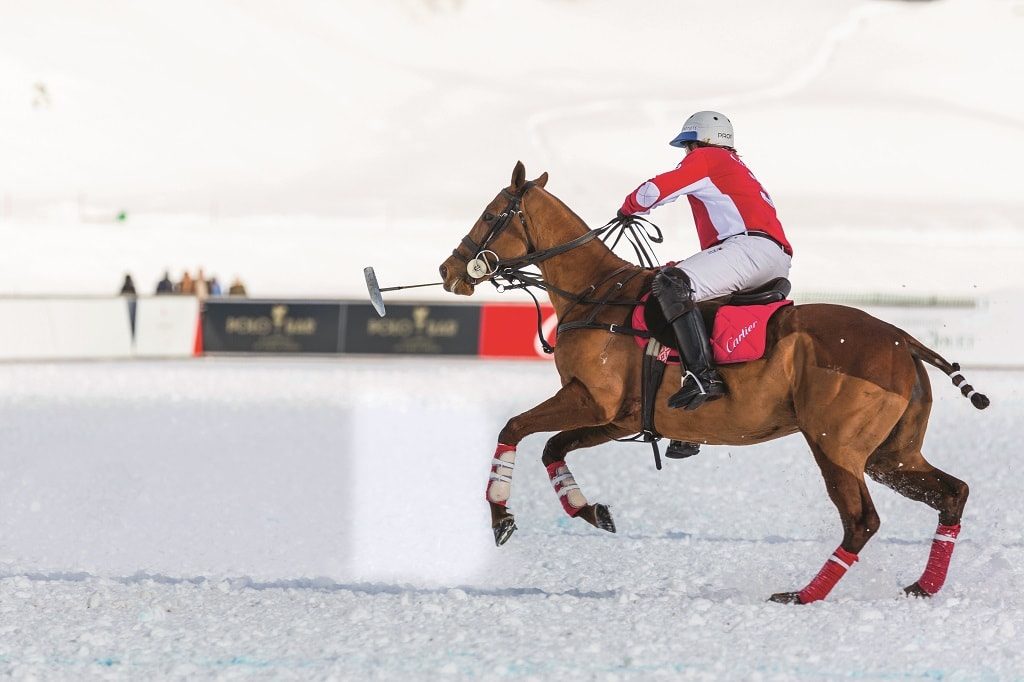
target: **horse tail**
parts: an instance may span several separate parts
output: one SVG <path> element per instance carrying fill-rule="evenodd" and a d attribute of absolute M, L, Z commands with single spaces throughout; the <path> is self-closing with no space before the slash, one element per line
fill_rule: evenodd
<path fill-rule="evenodd" d="M 950 377 L 954 386 L 959 388 L 963 396 L 969 399 L 974 407 L 980 410 L 990 406 L 990 401 L 988 397 L 974 390 L 960 371 L 962 367 L 957 363 L 950 363 L 940 355 L 909 335 L 905 335 L 915 358 L 919 359 L 937 368 Z"/>

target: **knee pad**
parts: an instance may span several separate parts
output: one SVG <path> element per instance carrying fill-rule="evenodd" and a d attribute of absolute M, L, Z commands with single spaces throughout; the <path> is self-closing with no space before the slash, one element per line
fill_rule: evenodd
<path fill-rule="evenodd" d="M 692 283 L 688 275 L 682 270 L 674 266 L 663 268 L 657 272 L 654 278 L 652 293 L 659 299 L 667 293 L 682 299 L 692 299 Z"/>
<path fill-rule="evenodd" d="M 655 276 L 652 289 L 652 293 L 660 305 L 667 321 L 672 323 L 694 307 L 693 294 L 690 277 L 678 267 L 667 267 L 659 271 Z"/>

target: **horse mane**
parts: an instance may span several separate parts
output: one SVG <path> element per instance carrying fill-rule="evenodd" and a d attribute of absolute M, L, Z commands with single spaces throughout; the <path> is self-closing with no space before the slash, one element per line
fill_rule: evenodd
<path fill-rule="evenodd" d="M 551 200 L 566 213 L 574 219 L 587 231 L 591 229 L 587 222 L 557 196 L 549 191 L 542 185 L 534 186 L 534 190 L 542 192 L 544 196 Z M 633 265 L 638 268 L 643 268 L 641 266 L 626 260 L 617 254 L 606 244 L 603 241 L 595 240 L 592 243 L 600 244 L 607 252 L 606 259 L 608 254 L 625 265 Z"/>

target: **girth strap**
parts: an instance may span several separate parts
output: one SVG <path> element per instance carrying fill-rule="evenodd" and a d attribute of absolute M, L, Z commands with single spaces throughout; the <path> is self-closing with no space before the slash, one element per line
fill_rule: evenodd
<path fill-rule="evenodd" d="M 613 334 L 628 335 L 643 338 L 651 338 L 649 331 L 637 329 L 623 324 L 605 323 L 583 320 L 585 321 L 568 322 L 558 326 L 557 331 L 559 335 L 566 331 L 578 329 L 599 329 Z"/>
<path fill-rule="evenodd" d="M 663 436 L 657 430 L 655 424 L 656 397 L 664 376 L 666 364 L 658 358 L 664 347 L 657 339 L 651 339 L 646 348 L 642 362 L 641 385 L 641 431 L 633 436 L 614 439 L 620 442 L 638 442 L 651 443 L 657 471 L 662 469 L 660 450 L 658 443 Z"/>
<path fill-rule="evenodd" d="M 664 375 L 666 364 L 659 360 L 659 355 L 663 347 L 661 343 L 655 339 L 651 339 L 648 343 L 643 359 L 641 383 L 642 430 L 643 442 L 651 442 L 657 470 L 661 471 L 662 467 L 658 442 L 662 436 L 657 432 L 655 425 L 656 396 Z"/>

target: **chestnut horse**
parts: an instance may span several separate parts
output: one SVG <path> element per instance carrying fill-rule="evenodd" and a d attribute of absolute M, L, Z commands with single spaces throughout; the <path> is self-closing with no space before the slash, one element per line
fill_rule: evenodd
<path fill-rule="evenodd" d="M 932 466 L 921 453 L 932 401 L 925 362 L 943 370 L 979 410 L 989 401 L 967 385 L 959 370 L 900 329 L 854 308 L 836 305 L 814 304 L 782 307 L 769 321 L 767 351 L 761 360 L 719 367 L 729 395 L 692 412 L 668 408 L 667 399 L 680 385 L 680 368 L 670 365 L 657 396 L 655 422 L 662 435 L 684 441 L 738 446 L 763 442 L 800 432 L 810 447 L 843 525 L 842 543 L 803 591 L 772 594 L 773 602 L 805 603 L 823 598 L 848 569 L 880 524 L 863 475 L 938 511 L 939 525 L 923 577 L 905 589 L 908 595 L 929 596 L 942 587 L 968 495 L 968 484 Z M 486 207 L 460 245 L 439 268 L 446 291 L 470 296 L 477 284 L 527 264 L 537 264 L 560 324 L 594 315 L 597 323 L 624 324 L 630 309 L 593 303 L 611 298 L 635 300 L 648 290 L 654 273 L 618 258 L 566 205 L 545 190 L 547 173 L 528 183 L 522 163 L 516 163 L 511 182 Z M 497 545 L 507 541 L 516 527 L 508 506 L 517 443 L 532 433 L 557 431 L 544 446 L 542 458 L 565 512 L 604 530 L 616 530 L 607 506 L 588 502 L 565 463 L 567 453 L 641 431 L 641 351 L 632 337 L 597 329 L 573 329 L 559 336 L 553 357 L 563 386 L 555 395 L 508 421 L 499 434 L 486 495 Z"/>

